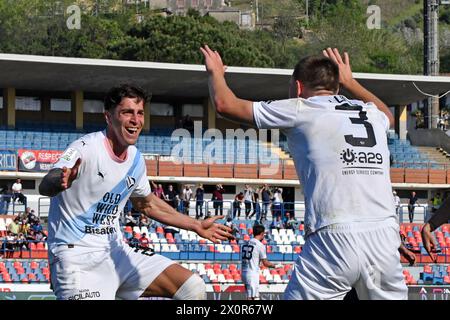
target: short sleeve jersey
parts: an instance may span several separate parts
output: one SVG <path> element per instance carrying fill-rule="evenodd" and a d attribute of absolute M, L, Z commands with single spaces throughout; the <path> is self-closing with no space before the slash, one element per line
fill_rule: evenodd
<path fill-rule="evenodd" d="M 49 228 L 48 241 L 50 249 L 62 244 L 73 244 L 93 248 L 108 248 L 122 242 L 122 235 L 119 223 L 119 218 L 129 197 L 144 197 L 152 193 L 147 179 L 145 162 L 139 151 L 133 146 L 128 146 L 126 160 L 121 160 L 115 156 L 107 139 L 104 132 L 96 132 L 84 136 L 70 144 L 53 168 L 73 167 L 77 160 L 81 159 L 78 175 L 69 188 L 51 199 L 49 214 Z"/>
<path fill-rule="evenodd" d="M 252 238 L 244 244 L 243 244 L 241 249 L 242 267 L 242 272 L 249 272 L 259 274 L 259 267 L 261 260 L 267 258 L 265 246 L 256 238 Z"/>
<path fill-rule="evenodd" d="M 254 120 L 258 128 L 278 128 L 287 136 L 289 148 L 293 158 L 298 176 L 303 187 L 306 211 L 305 216 L 305 230 L 307 235 L 321 228 L 333 224 L 342 223 L 380 221 L 395 216 L 390 178 L 389 152 L 386 133 L 389 128 L 389 121 L 386 115 L 373 104 L 355 100 L 350 100 L 343 96 L 317 96 L 306 99 L 302 98 L 253 103 Z"/>

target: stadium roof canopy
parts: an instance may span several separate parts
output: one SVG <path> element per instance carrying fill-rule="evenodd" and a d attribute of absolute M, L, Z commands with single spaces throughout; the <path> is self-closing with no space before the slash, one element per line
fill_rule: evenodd
<path fill-rule="evenodd" d="M 23 89 L 45 91 L 70 91 L 79 90 L 104 93 L 111 87 L 120 83 L 130 82 L 137 83 L 154 95 L 161 96 L 203 98 L 208 96 L 207 74 L 203 65 L 174 64 L 164 63 L 76 58 L 7 54 L 0 54 L 0 87 L 13 87 L 17 89 Z M 404 105 L 427 98 L 414 85 L 427 94 L 441 94 L 450 90 L 450 77 L 435 77 L 415 75 L 373 74 L 355 72 L 354 76 L 366 87 L 373 92 L 389 105 Z M 226 75 L 228 84 L 239 97 L 255 100 L 287 99 L 288 85 L 292 70 L 280 69 L 233 67 L 228 67 Z"/>

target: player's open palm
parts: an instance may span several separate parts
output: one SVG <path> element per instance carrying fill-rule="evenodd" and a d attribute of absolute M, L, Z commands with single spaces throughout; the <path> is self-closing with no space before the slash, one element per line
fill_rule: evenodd
<path fill-rule="evenodd" d="M 207 239 L 215 243 L 219 243 L 222 240 L 230 240 L 234 239 L 233 235 L 231 234 L 232 230 L 227 226 L 220 224 L 216 223 L 216 220 L 224 218 L 224 216 L 217 216 L 215 217 L 209 218 L 201 222 L 201 226 L 197 233 L 202 237 Z"/>
<path fill-rule="evenodd" d="M 78 159 L 75 164 L 72 168 L 63 167 L 62 169 L 61 176 L 61 186 L 63 190 L 69 189 L 72 184 L 72 183 L 76 178 L 78 174 L 79 167 L 81 163 L 81 159 Z"/>
<path fill-rule="evenodd" d="M 216 51 L 211 50 L 206 44 L 205 46 L 200 48 L 200 50 L 204 56 L 205 60 L 205 65 L 208 72 L 212 74 L 216 73 L 224 75 L 226 68 L 223 63 L 220 54 Z"/>
<path fill-rule="evenodd" d="M 433 254 L 432 250 L 437 248 L 437 244 L 436 241 L 431 232 L 431 228 L 430 224 L 426 223 L 423 227 L 421 233 L 423 244 L 424 247 L 427 252 L 434 262 L 436 262 L 436 256 L 437 255 Z"/>
<path fill-rule="evenodd" d="M 344 56 L 343 59 L 337 48 L 332 49 L 330 48 L 325 49 L 327 50 L 323 50 L 323 54 L 327 57 L 329 58 L 337 64 L 339 68 L 339 82 L 345 86 L 345 84 L 349 83 L 353 78 L 350 62 L 349 56 L 347 52 L 344 52 Z"/>

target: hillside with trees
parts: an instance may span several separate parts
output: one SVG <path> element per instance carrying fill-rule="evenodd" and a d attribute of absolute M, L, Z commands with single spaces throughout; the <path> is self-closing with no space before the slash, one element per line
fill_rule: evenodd
<path fill-rule="evenodd" d="M 125 8 L 116 0 L 98 0 L 93 2 L 96 6 L 82 6 L 81 28 L 70 30 L 65 26 L 69 15 L 64 10 L 75 1 L 63 0 L 2 0 L 0 4 L 0 52 L 9 53 L 96 58 L 199 64 L 203 61 L 198 48 L 205 43 L 222 53 L 226 65 L 240 66 L 292 68 L 299 58 L 307 54 L 320 53 L 322 49 L 329 46 L 348 51 L 355 71 L 366 72 L 422 74 L 423 34 L 422 1 L 410 0 L 309 0 L 308 20 L 306 19 L 305 0 L 258 0 L 259 24 L 255 30 L 244 30 L 230 22 L 221 23 L 209 16 L 200 16 L 198 12 L 191 10 L 184 16 L 162 16 L 156 12 L 139 8 L 140 20 L 136 19 L 136 11 L 133 6 Z M 450 72 L 450 9 L 441 7 L 440 20 L 441 60 L 441 72 Z M 368 16 L 366 11 L 370 3 L 381 6 L 382 29 L 368 29 L 366 23 Z M 250 1 L 235 1 L 231 5 L 251 10 Z"/>

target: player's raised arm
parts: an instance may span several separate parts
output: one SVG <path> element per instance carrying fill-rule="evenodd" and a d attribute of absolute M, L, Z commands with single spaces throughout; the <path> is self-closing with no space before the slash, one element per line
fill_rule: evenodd
<path fill-rule="evenodd" d="M 202 237 L 210 240 L 216 243 L 222 240 L 234 239 L 231 233 L 231 228 L 221 224 L 215 223 L 216 220 L 223 218 L 223 216 L 218 216 L 200 221 L 180 213 L 167 204 L 166 202 L 160 199 L 153 194 L 151 194 L 146 197 L 137 197 L 131 198 L 134 208 L 150 217 L 150 218 L 158 221 L 164 224 L 196 232 L 198 234 Z"/>
<path fill-rule="evenodd" d="M 350 62 L 349 56 L 347 52 L 344 52 L 344 60 L 337 49 L 326 48 L 328 49 L 323 50 L 323 54 L 332 60 L 338 65 L 339 69 L 339 81 L 342 86 L 347 90 L 357 99 L 359 99 L 365 102 L 371 102 L 375 104 L 381 112 L 382 111 L 388 117 L 391 128 L 394 125 L 395 121 L 394 117 L 388 106 L 372 93 L 363 87 L 357 80 L 353 78 Z"/>
<path fill-rule="evenodd" d="M 209 74 L 209 79 L 208 81 L 210 96 L 216 109 L 219 114 L 229 119 L 242 123 L 254 125 L 252 101 L 241 99 L 235 96 L 235 95 L 228 86 L 224 76 L 226 68 L 223 63 L 220 54 L 216 51 L 211 50 L 206 44 L 204 47 L 200 49 L 204 56 L 206 69 Z"/>
<path fill-rule="evenodd" d="M 55 168 L 50 170 L 40 183 L 39 188 L 39 193 L 42 195 L 52 197 L 56 196 L 59 193 L 69 188 L 77 176 L 80 164 L 81 164 L 81 159 L 78 159 L 75 164 L 72 168 L 65 167 L 61 168 Z"/>

